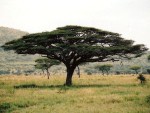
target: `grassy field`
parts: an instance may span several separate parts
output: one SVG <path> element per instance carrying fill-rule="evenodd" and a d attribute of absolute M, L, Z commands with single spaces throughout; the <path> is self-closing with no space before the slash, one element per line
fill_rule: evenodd
<path fill-rule="evenodd" d="M 0 113 L 58 113 L 150 113 L 150 76 L 146 76 L 147 80 L 146 84 L 142 85 L 140 83 L 135 76 L 129 76 L 131 75 L 123 76 L 113 76 L 83 75 L 79 79 L 77 75 L 74 76 L 73 81 L 74 85 L 71 87 L 67 87 L 62 85 L 65 80 L 65 76 L 61 75 L 51 76 L 49 80 L 42 76 L 17 76 L 0 76 Z"/>

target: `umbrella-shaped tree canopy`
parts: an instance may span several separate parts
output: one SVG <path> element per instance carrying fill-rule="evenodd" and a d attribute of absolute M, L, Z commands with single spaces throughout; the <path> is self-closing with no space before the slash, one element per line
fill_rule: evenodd
<path fill-rule="evenodd" d="M 69 86 L 72 85 L 72 76 L 75 68 L 80 64 L 84 62 L 100 62 L 113 61 L 117 61 L 121 59 L 119 58 L 132 58 L 141 56 L 147 49 L 143 44 L 133 45 L 134 41 L 122 38 L 120 34 L 89 27 L 75 26 L 66 26 L 64 27 L 60 27 L 55 30 L 50 32 L 46 32 L 31 34 L 24 36 L 20 39 L 11 41 L 5 44 L 3 47 L 6 50 L 15 50 L 16 53 L 21 54 L 40 54 L 45 56 L 50 59 L 54 59 L 59 60 L 59 61 L 64 63 L 67 69 L 67 75 L 66 82 L 65 84 Z"/>

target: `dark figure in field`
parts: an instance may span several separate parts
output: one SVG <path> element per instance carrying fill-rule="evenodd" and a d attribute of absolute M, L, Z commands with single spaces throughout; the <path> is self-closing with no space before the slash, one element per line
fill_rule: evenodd
<path fill-rule="evenodd" d="M 146 79 L 145 78 L 142 74 L 138 74 L 140 75 L 137 77 L 141 82 L 141 84 L 145 83 Z"/>

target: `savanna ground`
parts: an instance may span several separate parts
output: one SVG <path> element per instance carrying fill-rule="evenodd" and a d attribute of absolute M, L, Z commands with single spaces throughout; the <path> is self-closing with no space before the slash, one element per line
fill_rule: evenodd
<path fill-rule="evenodd" d="M 10 76 L 0 76 L 0 113 L 10 113 L 8 112 L 15 113 L 150 113 L 150 75 L 145 75 L 147 79 L 147 83 L 142 86 L 135 76 L 127 75 L 122 76 L 120 75 L 107 76 L 93 75 L 83 75 L 79 79 L 77 75 L 74 75 L 73 80 L 73 86 L 70 87 L 62 86 L 65 81 L 65 76 L 59 75 L 51 76 L 49 80 L 45 77 L 41 76 L 17 76 L 14 75 Z"/>

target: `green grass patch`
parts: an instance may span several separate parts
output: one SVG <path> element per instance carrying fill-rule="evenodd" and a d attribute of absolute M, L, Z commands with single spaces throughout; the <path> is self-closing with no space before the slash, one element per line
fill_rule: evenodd
<path fill-rule="evenodd" d="M 146 96 L 146 100 L 145 98 L 146 102 L 147 103 L 150 105 L 150 95 Z"/>
<path fill-rule="evenodd" d="M 11 108 L 11 104 L 9 103 L 1 103 L 0 106 L 0 113 L 2 113 L 9 112 Z"/>
<path fill-rule="evenodd" d="M 70 87 L 63 85 L 66 76 L 57 76 L 52 76 L 49 80 L 40 76 L 6 76 L 0 77 L 0 83 L 1 81 L 0 88 L 0 113 L 45 113 L 94 113 L 150 113 L 149 104 L 150 106 L 150 89 L 149 91 L 150 82 L 148 78 L 146 85 L 141 86 L 134 76 L 95 76 L 97 75 L 88 76 L 82 75 L 81 78 L 74 76 L 73 81 L 74 85 Z"/>

